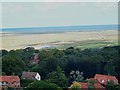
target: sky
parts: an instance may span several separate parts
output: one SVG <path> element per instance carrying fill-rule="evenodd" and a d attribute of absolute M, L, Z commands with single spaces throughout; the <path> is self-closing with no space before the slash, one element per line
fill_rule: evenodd
<path fill-rule="evenodd" d="M 0 28 L 12 28 L 31 27 L 39 27 L 58 26 L 62 26 L 87 25 L 100 25 L 117 24 L 118 22 L 118 3 L 116 2 L 6 2 L 8 1 L 0 3 L 1 6 L 2 4 L 2 11 L 2 17 L 0 17 L 1 20 L 2 18 L 2 27 L 0 24 Z"/>

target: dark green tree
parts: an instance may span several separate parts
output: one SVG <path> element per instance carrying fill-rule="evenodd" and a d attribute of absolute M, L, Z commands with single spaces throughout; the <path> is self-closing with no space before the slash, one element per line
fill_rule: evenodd
<path fill-rule="evenodd" d="M 7 55 L 3 57 L 2 60 L 2 71 L 7 75 L 15 75 L 13 74 L 17 75 L 21 75 L 21 74 L 24 69 L 24 63 L 20 58 L 16 56 Z"/>
<path fill-rule="evenodd" d="M 79 82 L 83 81 L 84 77 L 83 76 L 83 72 L 81 72 L 77 70 L 75 72 L 74 70 L 70 72 L 70 77 L 69 78 L 70 82 L 77 81 L 75 82 Z"/>
<path fill-rule="evenodd" d="M 61 87 L 67 87 L 68 83 L 68 80 L 64 73 L 64 71 L 62 71 L 62 69 L 58 66 L 56 70 L 57 71 L 54 71 L 48 74 L 48 81 L 52 83 L 54 83 Z"/>
<path fill-rule="evenodd" d="M 114 81 L 110 80 L 111 81 L 108 81 L 106 86 L 106 90 L 115 90 L 115 86 Z"/>
<path fill-rule="evenodd" d="M 32 83 L 29 84 L 27 88 L 29 90 L 29 89 L 32 90 L 62 90 L 60 87 L 53 83 L 46 82 L 41 80 L 42 81 L 36 81 Z"/>
<path fill-rule="evenodd" d="M 0 50 L 0 56 L 3 56 L 8 54 L 8 51 L 4 49 L 2 50 Z"/>

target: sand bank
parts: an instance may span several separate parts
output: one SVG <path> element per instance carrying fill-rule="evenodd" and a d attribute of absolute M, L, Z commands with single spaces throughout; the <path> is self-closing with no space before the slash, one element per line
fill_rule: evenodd
<path fill-rule="evenodd" d="M 6 50 L 17 49 L 24 48 L 28 46 L 32 46 L 38 49 L 44 46 L 45 45 L 54 45 L 58 44 L 61 45 L 67 43 L 74 43 L 74 41 L 78 41 L 93 40 L 101 40 L 114 41 L 118 41 L 118 31 L 116 30 L 108 30 L 106 31 L 100 31 L 84 32 L 70 32 L 58 33 L 42 34 L 25 34 L 9 33 L 5 33 L 5 34 L 3 33 L 1 37 L 2 38 L 2 42 L 1 49 L 8 49 Z"/>

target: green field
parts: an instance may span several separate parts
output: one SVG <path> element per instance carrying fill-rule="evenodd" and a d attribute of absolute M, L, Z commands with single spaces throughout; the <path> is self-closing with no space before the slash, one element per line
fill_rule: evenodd
<path fill-rule="evenodd" d="M 90 48 L 101 48 L 107 46 L 111 46 L 118 45 L 118 42 L 116 41 L 112 41 L 98 40 L 100 41 L 96 40 L 90 40 L 88 41 L 83 41 L 75 42 L 71 44 L 67 44 L 59 45 L 56 47 L 59 49 L 65 49 L 69 47 L 79 48 L 83 49 Z"/>

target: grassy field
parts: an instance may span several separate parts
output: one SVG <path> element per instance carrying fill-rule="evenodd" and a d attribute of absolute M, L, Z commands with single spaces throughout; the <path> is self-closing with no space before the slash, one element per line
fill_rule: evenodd
<path fill-rule="evenodd" d="M 57 46 L 58 49 L 65 49 L 69 47 L 79 48 L 83 49 L 88 48 L 99 48 L 107 46 L 111 46 L 118 45 L 118 42 L 117 41 L 109 42 L 111 41 L 99 40 L 88 40 L 90 41 L 85 41 L 75 42 L 71 44 L 66 44 Z"/>

